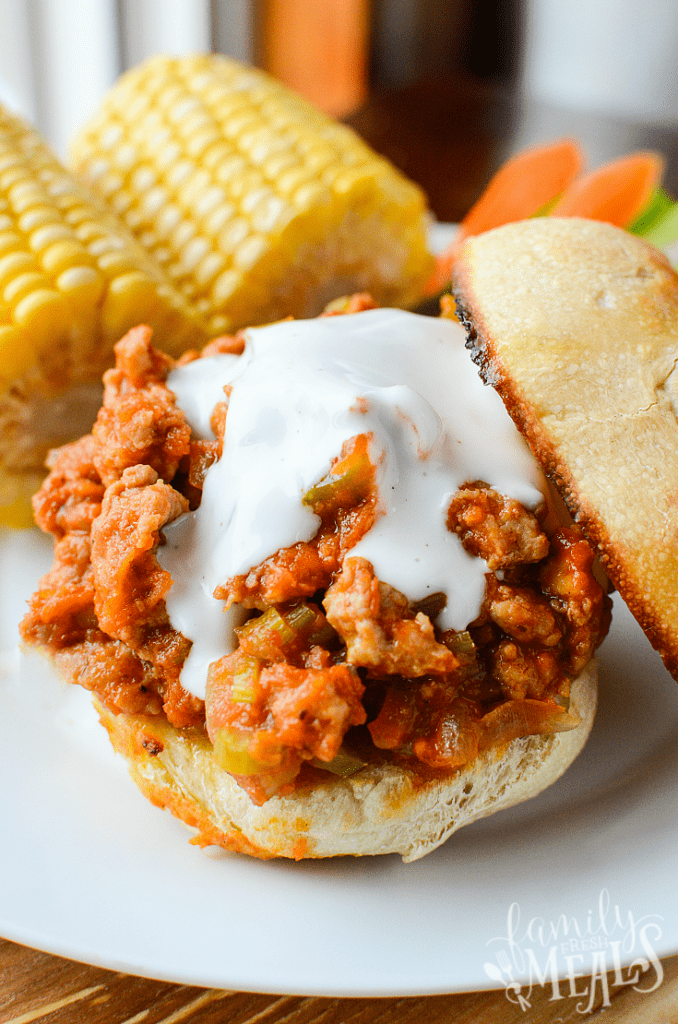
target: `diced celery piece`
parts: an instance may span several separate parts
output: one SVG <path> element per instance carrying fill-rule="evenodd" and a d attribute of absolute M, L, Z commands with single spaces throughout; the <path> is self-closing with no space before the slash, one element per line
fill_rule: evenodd
<path fill-rule="evenodd" d="M 238 703 L 253 703 L 256 695 L 256 688 L 260 673 L 261 662 L 257 658 L 241 655 L 239 662 L 240 666 L 237 672 L 233 675 L 231 687 L 231 701 Z"/>
<path fill-rule="evenodd" d="M 308 605 L 303 603 L 293 607 L 284 613 L 284 618 L 291 628 L 298 634 L 304 634 L 308 632 L 316 621 L 316 612 Z"/>
<path fill-rule="evenodd" d="M 220 767 L 231 774 L 238 775 L 254 775 L 259 774 L 266 770 L 266 766 L 251 756 L 248 752 L 248 747 L 252 736 L 224 727 L 215 730 L 213 744 L 215 757 Z"/>
<path fill-rule="evenodd" d="M 263 615 L 249 620 L 242 626 L 236 628 L 235 632 L 242 639 L 246 639 L 250 644 L 268 642 L 273 636 L 282 647 L 292 642 L 296 635 L 294 630 L 275 607 L 270 607 Z"/>
<path fill-rule="evenodd" d="M 318 609 L 305 602 L 301 602 L 282 611 L 275 607 L 269 608 L 263 615 L 249 620 L 235 631 L 241 642 L 242 647 L 249 653 L 265 660 L 279 658 L 282 653 L 290 654 L 299 649 L 314 644 L 328 644 L 337 636 Z"/>
<path fill-rule="evenodd" d="M 372 473 L 372 466 L 367 451 L 367 437 L 360 435 L 353 451 L 338 463 L 334 471 L 303 495 L 302 503 L 312 509 L 326 502 L 357 503 L 365 498 L 370 492 Z"/>

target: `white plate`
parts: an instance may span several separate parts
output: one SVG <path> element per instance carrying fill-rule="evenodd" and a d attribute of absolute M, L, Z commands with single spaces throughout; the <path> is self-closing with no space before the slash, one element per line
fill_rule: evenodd
<path fill-rule="evenodd" d="M 678 690 L 620 601 L 616 603 L 614 627 L 601 655 L 601 704 L 592 738 L 572 770 L 540 798 L 465 829 L 428 858 L 405 867 L 396 856 L 318 862 L 262 862 L 190 846 L 185 826 L 143 800 L 112 751 L 83 690 L 62 684 L 34 654 L 21 663 L 15 650 L 16 624 L 38 576 L 50 563 L 50 543 L 35 531 L 0 534 L 0 642 L 3 652 L 0 675 L 0 935 L 35 947 L 113 969 L 192 984 L 281 993 L 340 995 L 424 994 L 496 987 L 507 982 L 506 963 L 513 974 L 550 964 L 561 975 L 595 970 L 594 946 L 612 967 L 615 949 L 626 963 L 637 953 L 665 955 L 678 949 Z M 520 919 L 512 946 L 508 940 L 508 914 Z M 601 923 L 600 902 L 611 904 Z"/>

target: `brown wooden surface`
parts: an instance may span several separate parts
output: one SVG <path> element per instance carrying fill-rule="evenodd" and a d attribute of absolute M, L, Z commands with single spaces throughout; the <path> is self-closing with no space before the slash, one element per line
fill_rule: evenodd
<path fill-rule="evenodd" d="M 353 999 L 263 995 L 197 988 L 138 978 L 90 967 L 0 940 L 0 1024 L 28 1024 L 33 1021 L 55 1024 L 175 1024 L 186 1022 L 193 1024 L 265 1024 L 412 1024 L 511 1024 L 524 1020 L 536 1024 L 551 1024 L 600 1019 L 608 1024 L 674 1024 L 678 1019 L 678 956 L 663 960 L 664 978 L 660 987 L 651 995 L 643 995 L 626 988 L 610 989 L 610 1006 L 603 1006 L 603 992 L 599 983 L 591 1012 L 582 1014 L 589 997 L 572 997 L 563 985 L 563 998 L 552 1002 L 550 990 L 537 989 L 530 998 L 529 1008 L 510 1004 L 503 992 L 476 993 L 415 998 Z M 576 981 L 581 993 L 587 988 L 587 979 Z"/>

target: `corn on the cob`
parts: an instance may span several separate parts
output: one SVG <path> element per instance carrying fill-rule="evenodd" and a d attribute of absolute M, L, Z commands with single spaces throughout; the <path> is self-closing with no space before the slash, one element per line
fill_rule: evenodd
<path fill-rule="evenodd" d="M 90 428 L 97 406 L 87 399 L 87 382 L 99 380 L 103 369 L 110 364 L 113 344 L 128 329 L 143 320 L 156 329 L 158 342 L 177 352 L 206 340 L 205 331 L 156 262 L 100 200 L 63 168 L 34 130 L 0 106 L 0 525 L 22 525 L 29 522 L 28 497 L 40 481 L 46 449 Z"/>
<path fill-rule="evenodd" d="M 328 300 L 351 291 L 369 290 L 381 304 L 406 305 L 416 302 L 432 266 L 426 240 L 426 211 L 423 193 L 345 127 L 332 121 L 266 75 L 218 55 L 181 58 L 156 57 L 123 76 L 106 99 L 100 112 L 77 138 L 73 148 L 74 165 L 108 201 L 163 266 L 212 334 L 291 315 L 314 316 Z"/>

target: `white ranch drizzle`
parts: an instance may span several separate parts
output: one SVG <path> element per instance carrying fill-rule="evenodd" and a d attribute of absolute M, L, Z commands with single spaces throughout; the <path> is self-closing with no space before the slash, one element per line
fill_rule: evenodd
<path fill-rule="evenodd" d="M 416 601 L 436 592 L 445 592 L 448 601 L 437 622 L 442 628 L 462 629 L 479 614 L 487 564 L 465 552 L 458 537 L 445 527 L 450 496 L 464 483 L 477 479 L 533 508 L 542 502 L 546 487 L 540 470 L 493 389 L 483 385 L 464 347 L 464 333 L 456 322 L 419 316 L 398 310 L 382 309 L 350 315 L 282 323 L 249 330 L 242 357 L 210 357 L 172 372 L 168 381 L 196 434 L 209 437 L 209 417 L 227 382 L 232 384 L 222 458 L 207 471 L 200 507 L 164 528 L 167 542 L 157 553 L 174 580 L 166 601 L 170 620 L 194 644 L 180 676 L 183 686 L 203 698 L 209 663 L 234 649 L 233 629 L 246 615 L 235 605 L 224 613 L 224 602 L 212 596 L 216 587 L 255 566 L 280 549 L 314 537 L 320 519 L 302 504 L 302 496 L 328 472 L 344 441 L 358 434 L 371 433 L 370 457 L 376 464 L 380 514 L 372 528 L 350 552 L 370 560 L 378 578 Z"/>

